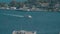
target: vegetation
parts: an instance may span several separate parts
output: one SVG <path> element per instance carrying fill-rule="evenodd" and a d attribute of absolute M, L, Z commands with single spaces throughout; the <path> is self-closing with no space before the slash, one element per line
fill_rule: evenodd
<path fill-rule="evenodd" d="M 21 6 L 21 8 L 25 5 L 27 7 L 32 8 L 34 5 L 36 8 L 40 8 L 51 9 L 55 9 L 52 7 L 54 7 L 56 3 L 54 2 L 56 1 L 52 1 L 50 0 L 48 3 L 48 0 L 47 1 L 45 0 L 30 0 L 23 2 L 11 1 L 9 4 L 5 3 L 0 3 L 0 7 L 15 7 L 20 8 Z M 47 7 L 45 7 L 41 5 L 45 3 L 46 3 L 50 4 L 46 6 Z M 60 3 L 60 2 L 59 1 L 59 3 Z"/>

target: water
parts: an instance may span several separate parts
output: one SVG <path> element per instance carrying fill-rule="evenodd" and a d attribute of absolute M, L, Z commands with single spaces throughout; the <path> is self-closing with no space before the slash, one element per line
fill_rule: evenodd
<path fill-rule="evenodd" d="M 3 2 L 8 3 L 12 1 L 13 0 L 0 0 L 0 2 Z M 26 0 L 17 0 L 15 1 L 21 2 L 28 1 Z"/>
<path fill-rule="evenodd" d="M 37 34 L 58 34 L 59 31 L 60 33 L 60 13 L 58 12 L 25 12 L 21 11 L 7 10 L 0 10 L 0 34 L 12 34 L 12 31 L 17 30 L 24 30 L 33 31 L 37 31 Z M 33 17 L 31 18 L 26 17 L 27 15 L 31 15 Z M 24 17 L 12 16 L 15 15 L 25 16 L 25 17 Z"/>

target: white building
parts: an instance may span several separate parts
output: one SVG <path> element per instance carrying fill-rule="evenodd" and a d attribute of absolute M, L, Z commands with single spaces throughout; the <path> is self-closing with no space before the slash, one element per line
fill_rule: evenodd
<path fill-rule="evenodd" d="M 41 6 L 44 7 L 48 7 L 49 5 L 49 3 L 41 3 Z"/>
<path fill-rule="evenodd" d="M 16 7 L 10 7 L 10 9 L 16 9 Z"/>

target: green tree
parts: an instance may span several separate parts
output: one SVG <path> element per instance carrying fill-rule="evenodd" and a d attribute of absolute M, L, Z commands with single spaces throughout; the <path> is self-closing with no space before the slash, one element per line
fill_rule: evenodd
<path fill-rule="evenodd" d="M 9 4 L 10 7 L 16 7 L 17 3 L 16 1 L 11 1 Z"/>

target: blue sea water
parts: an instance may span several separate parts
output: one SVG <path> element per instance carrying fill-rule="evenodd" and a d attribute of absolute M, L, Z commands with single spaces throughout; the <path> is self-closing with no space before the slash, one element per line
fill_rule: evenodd
<path fill-rule="evenodd" d="M 0 0 L 0 2 L 3 2 L 8 3 L 12 1 L 13 0 Z M 26 0 L 17 0 L 15 1 L 21 2 L 28 1 Z"/>
<path fill-rule="evenodd" d="M 0 34 L 12 34 L 12 31 L 17 30 L 22 30 L 33 31 L 37 31 L 37 34 L 59 34 L 60 30 L 60 13 L 58 12 L 27 12 L 21 11 L 7 10 L 0 10 Z M 11 15 L 23 15 L 21 16 L 31 15 L 32 17 L 33 18 L 23 17 L 11 16 Z M 6 15 L 8 14 L 12 14 L 10 15 Z"/>

